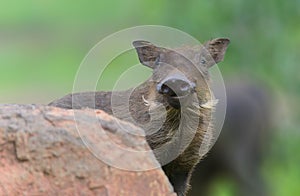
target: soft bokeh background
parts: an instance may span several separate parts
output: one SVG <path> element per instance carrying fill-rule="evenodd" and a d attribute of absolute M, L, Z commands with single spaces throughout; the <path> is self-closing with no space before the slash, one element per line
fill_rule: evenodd
<path fill-rule="evenodd" d="M 261 170 L 272 188 L 272 195 L 281 196 L 296 195 L 300 194 L 300 139 L 299 129 L 300 109 L 299 105 L 300 91 L 300 69 L 298 64 L 300 56 L 300 0 L 283 0 L 248 1 L 230 0 L 226 1 L 170 0 L 162 1 L 158 0 L 146 1 L 132 0 L 120 1 L 45 1 L 29 0 L 25 1 L 1 0 L 0 16 L 0 103 L 47 103 L 54 99 L 72 91 L 74 78 L 80 63 L 86 54 L 95 44 L 106 36 L 116 31 L 132 26 L 148 24 L 166 25 L 183 30 L 201 41 L 220 36 L 231 38 L 231 43 L 225 60 L 219 67 L 225 77 L 229 78 L 243 73 L 249 77 L 258 78 L 264 81 L 273 90 L 276 101 L 274 112 L 276 117 L 274 129 L 275 136 L 272 140 L 271 150 Z M 216 195 L 230 195 L 232 187 L 226 180 L 220 180 L 213 189 Z M 108 72 L 103 87 L 109 89 L 113 81 L 109 78 L 117 77 L 121 73 L 117 69 Z"/>

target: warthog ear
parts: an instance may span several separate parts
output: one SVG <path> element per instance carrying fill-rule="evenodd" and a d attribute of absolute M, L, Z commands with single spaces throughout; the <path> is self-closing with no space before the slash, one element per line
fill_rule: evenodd
<path fill-rule="evenodd" d="M 147 41 L 137 40 L 132 43 L 136 50 L 138 54 L 139 59 L 141 63 L 153 69 L 154 68 L 159 64 L 159 60 L 161 51 L 161 48 L 156 46 L 151 43 Z"/>
<path fill-rule="evenodd" d="M 208 63 L 207 66 L 208 68 L 212 66 L 216 63 L 223 61 L 226 50 L 230 41 L 228 38 L 218 38 L 211 40 L 204 43 L 204 46 L 208 51 L 213 59 L 214 62 Z"/>

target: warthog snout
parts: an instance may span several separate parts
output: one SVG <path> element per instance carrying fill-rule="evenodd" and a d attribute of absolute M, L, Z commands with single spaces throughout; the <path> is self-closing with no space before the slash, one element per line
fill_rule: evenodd
<path fill-rule="evenodd" d="M 175 108 L 179 108 L 180 106 L 180 101 L 184 101 L 182 100 L 187 97 L 192 93 L 195 92 L 195 83 L 194 83 L 190 81 L 183 75 L 179 74 L 175 74 L 168 77 L 159 83 L 158 83 L 156 87 L 158 92 L 159 93 L 166 96 L 168 101 L 171 106 Z"/>
<path fill-rule="evenodd" d="M 157 85 L 157 91 L 161 94 L 166 95 L 172 97 L 178 97 L 178 98 L 186 96 L 194 91 L 195 85 L 195 84 L 182 77 L 178 77 L 174 76 L 176 77 L 171 77 L 167 78 L 161 82 Z"/>

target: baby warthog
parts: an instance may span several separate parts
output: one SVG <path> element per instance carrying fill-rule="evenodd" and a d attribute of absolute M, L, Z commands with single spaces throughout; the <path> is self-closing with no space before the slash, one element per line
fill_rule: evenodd
<path fill-rule="evenodd" d="M 156 46 L 150 42 L 144 41 L 134 41 L 133 45 L 137 51 L 140 62 L 153 70 L 152 76 L 143 83 L 135 88 L 124 91 L 112 92 L 87 92 L 70 94 L 60 99 L 54 101 L 49 105 L 68 109 L 93 108 L 100 109 L 121 119 L 129 121 L 143 128 L 146 134 L 146 139 L 153 152 L 172 185 L 175 191 L 178 195 L 186 195 L 193 169 L 210 146 L 214 137 L 214 132 L 211 125 L 212 113 L 216 102 L 209 86 L 209 76 L 208 69 L 215 64 L 223 60 L 225 52 L 229 43 L 229 39 L 225 38 L 218 38 L 208 41 L 201 46 L 185 47 L 170 49 Z M 128 107 L 123 103 L 126 99 Z"/>

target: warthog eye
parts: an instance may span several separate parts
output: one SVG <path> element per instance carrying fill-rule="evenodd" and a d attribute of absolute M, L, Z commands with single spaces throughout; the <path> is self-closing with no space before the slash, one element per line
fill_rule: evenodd
<path fill-rule="evenodd" d="M 206 61 L 203 57 L 200 61 L 201 64 L 205 64 L 206 62 Z"/>

